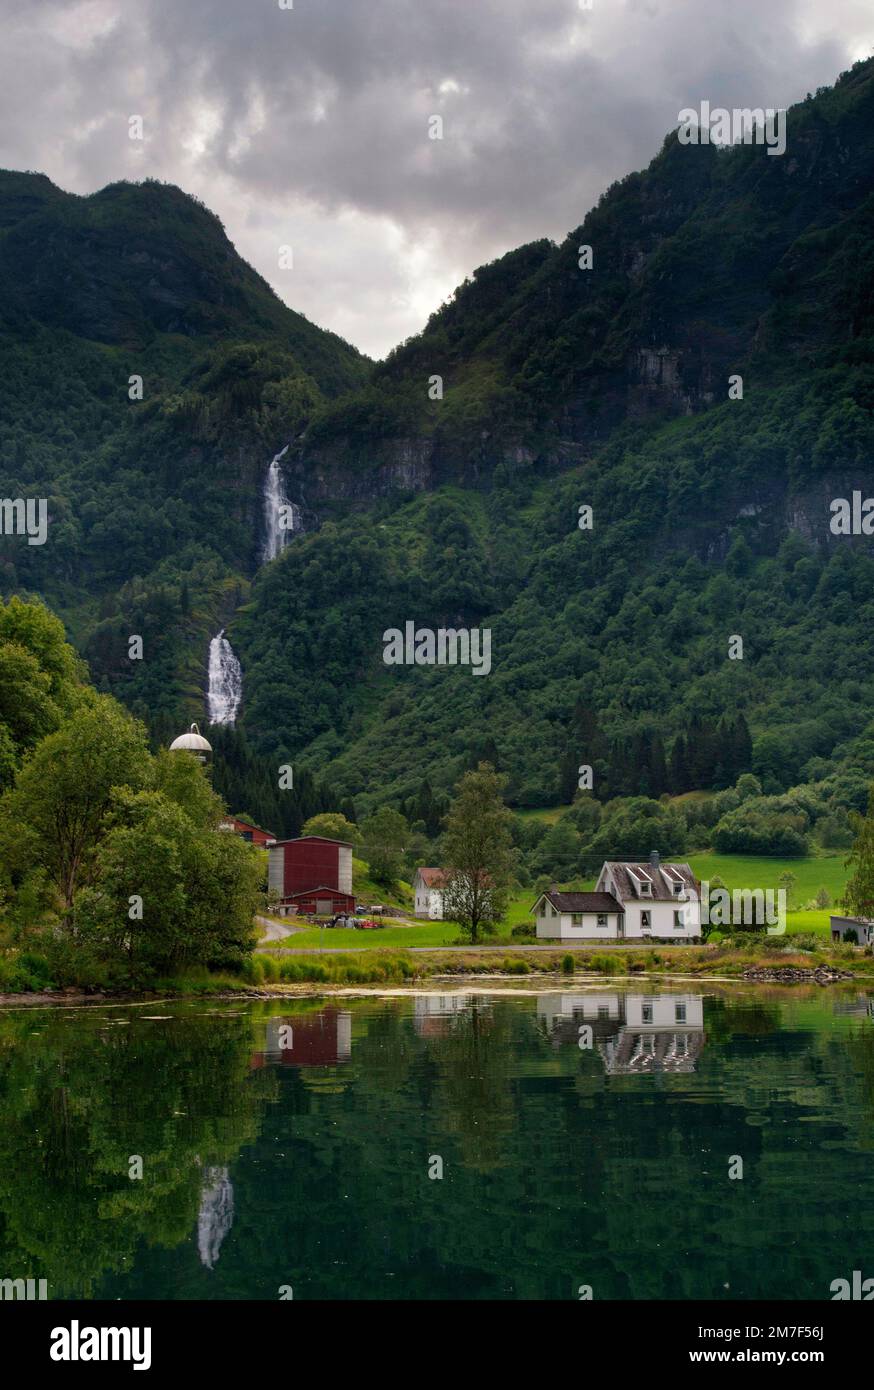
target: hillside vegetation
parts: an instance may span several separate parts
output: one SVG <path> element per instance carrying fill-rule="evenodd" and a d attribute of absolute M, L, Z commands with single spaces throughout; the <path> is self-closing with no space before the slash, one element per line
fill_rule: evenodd
<path fill-rule="evenodd" d="M 419 334 L 376 366 L 285 307 L 233 250 L 216 218 L 176 188 L 116 184 L 87 199 L 71 198 L 37 175 L 0 175 L 0 471 L 4 495 L 48 495 L 52 528 L 45 548 L 0 541 L 2 588 L 38 592 L 64 619 L 96 682 L 161 731 L 201 712 L 207 636 L 224 623 L 245 671 L 242 731 L 225 742 L 240 788 L 268 780 L 285 760 L 312 781 L 289 823 L 275 804 L 246 808 L 280 831 L 322 808 L 368 811 L 381 804 L 440 803 L 465 769 L 486 758 L 507 775 L 507 798 L 516 808 L 570 807 L 580 764 L 593 767 L 593 792 L 554 833 L 577 835 L 578 869 L 608 843 L 644 853 L 652 829 L 666 852 L 709 844 L 725 853 L 803 856 L 812 845 L 846 845 L 848 810 L 862 810 L 874 765 L 874 563 L 869 540 L 830 532 L 830 501 L 865 489 L 874 445 L 874 64 L 867 61 L 789 112 L 786 157 L 770 158 L 762 147 L 683 146 L 670 134 L 650 166 L 613 187 L 560 246 L 536 241 L 475 272 Z M 383 632 L 407 623 L 491 629 L 492 672 L 383 665 Z M 309 532 L 259 571 L 260 489 L 269 458 L 287 443 L 286 483 Z M 536 858 L 536 826 L 524 847 L 530 874 L 557 872 L 563 847 Z M 705 790 L 705 800 L 660 807 L 659 797 Z M 129 634 L 146 636 L 146 660 L 127 660 Z M 129 375 L 144 376 L 143 401 L 128 400 Z M 742 377 L 743 398 L 729 399 L 729 376 Z M 580 246 L 592 246 L 593 269 L 580 269 Z M 592 507 L 592 529 L 579 529 L 580 506 Z M 429 398 L 433 375 L 443 378 L 443 399 Z"/>

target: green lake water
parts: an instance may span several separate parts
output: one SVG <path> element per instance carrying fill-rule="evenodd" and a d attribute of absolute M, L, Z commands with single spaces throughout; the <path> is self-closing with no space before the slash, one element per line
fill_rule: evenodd
<path fill-rule="evenodd" d="M 10 1011 L 0 1012 L 0 1278 L 47 1278 L 50 1297 L 195 1299 L 304 1299 L 575 1299 L 586 1285 L 595 1299 L 828 1299 L 832 1279 L 874 1273 L 874 1006 L 859 988 L 651 993 L 602 986 L 536 994 L 466 994 Z"/>

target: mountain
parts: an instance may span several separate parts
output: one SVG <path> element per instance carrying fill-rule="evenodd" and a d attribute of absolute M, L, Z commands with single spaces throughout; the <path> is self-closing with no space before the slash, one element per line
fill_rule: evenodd
<path fill-rule="evenodd" d="M 859 804 L 873 767 L 874 660 L 867 634 L 874 615 L 874 563 L 867 538 L 832 534 L 830 502 L 866 488 L 874 455 L 874 63 L 866 61 L 788 112 L 786 155 L 774 158 L 761 146 L 682 146 L 672 132 L 649 167 L 613 186 L 562 245 L 535 241 L 476 271 L 419 334 L 375 366 L 284 307 L 234 253 L 215 217 L 175 188 L 117 184 L 88 199 L 71 199 L 38 175 L 0 175 L 0 345 L 6 385 L 0 405 L 0 481 L 4 495 L 49 495 L 53 546 L 3 545 L 2 588 L 36 591 L 61 613 L 98 682 L 153 719 L 201 712 L 207 636 L 224 624 L 243 666 L 242 730 L 268 766 L 287 761 L 364 806 L 413 798 L 425 778 L 439 794 L 482 755 L 507 772 L 511 800 L 530 807 L 569 800 L 578 764 L 592 763 L 599 797 L 725 786 L 750 766 L 773 796 L 802 781 L 816 784 L 828 813 Z M 383 664 L 383 632 L 412 620 L 418 626 L 486 627 L 492 632 L 492 672 Z M 283 479 L 307 532 L 259 569 L 261 487 L 269 459 L 288 443 Z M 146 630 L 146 661 L 127 660 L 127 634 Z M 144 400 L 127 401 L 128 376 L 144 376 Z M 591 531 L 577 525 L 583 505 L 594 509 Z M 592 247 L 592 270 L 580 268 L 582 246 Z"/>
<path fill-rule="evenodd" d="M 50 541 L 44 547 L 23 545 L 19 536 L 0 540 L 2 591 L 38 593 L 63 616 L 99 681 L 147 714 L 179 708 L 183 693 L 199 704 L 206 642 L 223 616 L 231 613 L 256 562 L 261 540 L 260 487 L 282 429 L 292 433 L 314 408 L 365 379 L 369 364 L 351 346 L 289 309 L 236 253 L 216 216 L 177 188 L 155 182 L 114 184 L 87 198 L 64 193 L 41 174 L 0 173 L 0 468 L 3 496 L 47 498 Z M 138 668 L 127 658 L 129 635 L 143 635 L 146 653 Z"/>

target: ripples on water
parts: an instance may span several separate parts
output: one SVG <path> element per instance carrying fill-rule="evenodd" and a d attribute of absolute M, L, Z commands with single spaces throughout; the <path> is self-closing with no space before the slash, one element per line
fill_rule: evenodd
<path fill-rule="evenodd" d="M 6 1012 L 0 1024 L 0 1273 L 48 1277 L 50 1296 L 275 1299 L 289 1285 L 297 1298 L 574 1298 L 588 1284 L 595 1298 L 828 1298 L 831 1280 L 874 1268 L 872 1170 L 874 1135 L 874 1024 L 871 999 L 857 989 L 653 994 L 597 987 L 536 995 L 434 994 L 384 998 L 277 1001 L 249 1006 L 163 1005 L 161 1017 L 133 1008 Z M 143 1156 L 143 1179 L 128 1178 L 131 1155 Z"/>

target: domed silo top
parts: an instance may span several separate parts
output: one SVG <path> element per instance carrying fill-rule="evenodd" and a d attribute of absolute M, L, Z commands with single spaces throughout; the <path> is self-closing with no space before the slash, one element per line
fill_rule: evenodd
<path fill-rule="evenodd" d="M 211 744 L 200 734 L 197 723 L 192 723 L 188 732 L 176 738 L 170 745 L 170 751 L 185 750 L 200 753 L 212 753 Z"/>

